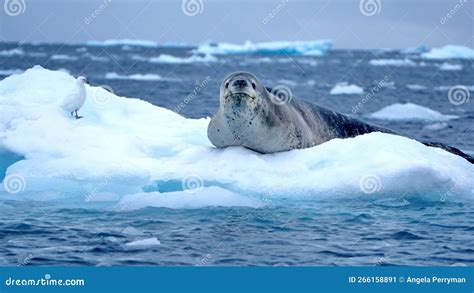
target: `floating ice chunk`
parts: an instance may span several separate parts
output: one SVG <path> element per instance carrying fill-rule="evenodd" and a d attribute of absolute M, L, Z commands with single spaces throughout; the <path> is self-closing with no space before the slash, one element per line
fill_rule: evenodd
<path fill-rule="evenodd" d="M 25 52 L 20 48 L 14 48 L 16 49 L 4 50 L 0 51 L 0 56 L 9 56 L 18 55 L 20 56 L 25 54 Z"/>
<path fill-rule="evenodd" d="M 408 83 L 407 88 L 414 91 L 419 91 L 427 89 L 427 87 L 423 85 L 415 84 L 409 84 Z"/>
<path fill-rule="evenodd" d="M 355 94 L 355 95 L 359 94 L 363 94 L 364 92 L 363 88 L 360 87 L 356 85 L 350 84 L 349 84 L 346 82 L 336 84 L 331 90 L 330 93 L 332 95 L 351 94 Z"/>
<path fill-rule="evenodd" d="M 85 43 L 89 46 L 102 46 L 106 47 L 121 46 L 126 46 L 143 47 L 147 47 L 151 48 L 158 47 L 158 45 L 156 42 L 147 40 L 124 39 L 119 40 L 112 39 L 110 40 L 101 41 L 91 40 Z"/>
<path fill-rule="evenodd" d="M 445 122 L 437 122 L 439 123 L 435 123 L 424 126 L 423 129 L 431 131 L 438 131 L 444 129 L 448 127 L 448 124 Z"/>
<path fill-rule="evenodd" d="M 203 56 L 198 55 L 194 55 L 187 57 L 178 57 L 170 55 L 164 54 L 162 54 L 162 55 L 148 59 L 149 62 L 154 63 L 165 63 L 178 64 L 183 63 L 185 64 L 201 62 L 216 62 L 217 58 L 209 54 L 207 54 Z"/>
<path fill-rule="evenodd" d="M 417 63 L 409 59 L 373 59 L 369 61 L 369 64 L 375 66 L 417 66 Z"/>
<path fill-rule="evenodd" d="M 460 64 L 452 64 L 446 62 L 439 66 L 440 70 L 447 71 L 457 71 L 462 70 L 463 66 Z"/>
<path fill-rule="evenodd" d="M 474 49 L 468 47 L 453 45 L 447 45 L 440 48 L 434 48 L 427 52 L 420 55 L 424 58 L 429 59 L 474 59 Z"/>
<path fill-rule="evenodd" d="M 125 244 L 125 246 L 130 247 L 144 247 L 157 246 L 161 245 L 161 242 L 155 237 L 151 237 L 153 238 L 149 238 L 138 240 L 133 241 Z"/>
<path fill-rule="evenodd" d="M 128 80 L 138 80 L 151 81 L 155 81 L 162 80 L 162 76 L 155 74 L 139 74 L 125 75 L 121 75 L 114 72 L 108 72 L 110 73 L 106 73 L 105 78 L 108 79 Z"/>
<path fill-rule="evenodd" d="M 444 115 L 439 112 L 433 110 L 422 106 L 410 103 L 401 104 L 397 103 L 386 107 L 374 113 L 370 114 L 371 118 L 391 120 L 414 120 L 437 121 L 445 121 L 458 118 L 460 117 L 453 115 Z"/>
<path fill-rule="evenodd" d="M 54 60 L 71 61 L 79 60 L 78 59 L 78 57 L 74 56 L 65 55 L 61 54 L 57 54 L 59 55 L 55 55 L 51 56 L 51 59 Z"/>

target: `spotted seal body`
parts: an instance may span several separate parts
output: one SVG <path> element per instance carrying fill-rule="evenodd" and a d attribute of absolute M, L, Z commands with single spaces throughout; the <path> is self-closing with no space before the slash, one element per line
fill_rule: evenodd
<path fill-rule="evenodd" d="M 290 96 L 288 92 L 283 93 L 283 97 L 277 96 L 278 92 L 269 90 L 252 74 L 245 72 L 237 72 L 230 75 L 223 81 L 220 91 L 220 106 L 210 123 L 208 129 L 208 136 L 213 145 L 217 147 L 236 146 L 242 146 L 261 153 L 271 153 L 306 148 L 321 144 L 334 138 L 345 138 L 376 131 L 393 133 L 391 130 L 369 124 L 330 110 Z"/>
<path fill-rule="evenodd" d="M 226 77 L 222 83 L 220 90 L 220 106 L 210 122 L 208 128 L 208 137 L 213 145 L 219 148 L 230 146 L 242 146 L 261 153 L 271 153 L 312 147 L 336 138 L 348 138 L 372 132 L 379 132 L 400 135 L 394 131 L 353 118 L 291 96 L 290 92 L 283 92 L 283 96 L 277 91 L 266 88 L 253 74 L 246 72 L 235 72 Z M 469 162 L 474 162 L 474 159 L 455 148 L 449 147 L 439 143 L 423 142 L 424 144 L 441 148 L 466 158 Z"/>

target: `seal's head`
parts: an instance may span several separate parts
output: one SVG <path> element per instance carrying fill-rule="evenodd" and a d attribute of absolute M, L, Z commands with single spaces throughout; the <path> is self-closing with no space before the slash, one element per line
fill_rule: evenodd
<path fill-rule="evenodd" d="M 222 82 L 220 90 L 220 100 L 221 106 L 225 109 L 243 111 L 256 111 L 264 98 L 265 99 L 268 94 L 267 90 L 259 80 L 251 73 L 239 71 L 241 72 L 235 72 L 227 76 Z"/>

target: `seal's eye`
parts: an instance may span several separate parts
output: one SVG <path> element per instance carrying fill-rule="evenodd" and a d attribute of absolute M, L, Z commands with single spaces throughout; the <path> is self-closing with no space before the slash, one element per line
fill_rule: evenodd
<path fill-rule="evenodd" d="M 227 89 L 229 85 L 229 83 L 228 81 L 225 85 L 226 90 Z"/>
<path fill-rule="evenodd" d="M 252 85 L 253 89 L 256 89 L 256 87 L 255 83 L 252 82 Z"/>

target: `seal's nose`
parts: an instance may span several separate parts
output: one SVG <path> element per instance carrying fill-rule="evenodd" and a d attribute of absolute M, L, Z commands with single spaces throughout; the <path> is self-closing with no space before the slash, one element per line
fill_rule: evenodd
<path fill-rule="evenodd" d="M 246 87 L 248 84 L 246 80 L 236 80 L 233 82 L 233 86 L 240 87 Z"/>

